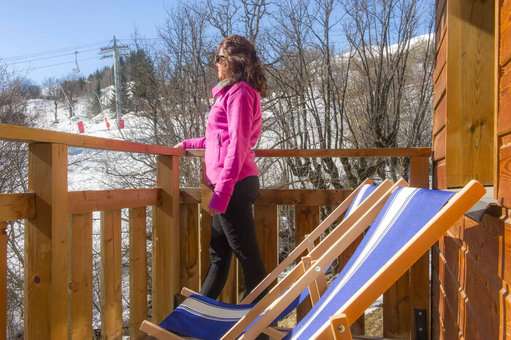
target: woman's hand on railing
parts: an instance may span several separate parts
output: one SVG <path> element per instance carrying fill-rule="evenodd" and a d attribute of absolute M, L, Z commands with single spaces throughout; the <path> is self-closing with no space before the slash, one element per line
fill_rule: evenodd
<path fill-rule="evenodd" d="M 184 152 L 184 147 L 183 142 L 181 142 L 177 143 L 177 144 L 172 147 L 175 148 L 179 149 Z"/>

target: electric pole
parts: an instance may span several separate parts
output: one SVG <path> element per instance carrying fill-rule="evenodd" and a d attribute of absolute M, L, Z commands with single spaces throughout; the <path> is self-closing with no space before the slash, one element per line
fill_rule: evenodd
<path fill-rule="evenodd" d="M 101 48 L 102 59 L 107 58 L 113 57 L 113 62 L 114 82 L 116 102 L 116 117 L 117 127 L 119 127 L 121 117 L 122 107 L 122 100 L 121 96 L 122 92 L 121 86 L 120 71 L 120 57 L 121 53 L 128 50 L 128 45 L 118 45 L 116 38 L 114 34 L 112 46 Z"/>

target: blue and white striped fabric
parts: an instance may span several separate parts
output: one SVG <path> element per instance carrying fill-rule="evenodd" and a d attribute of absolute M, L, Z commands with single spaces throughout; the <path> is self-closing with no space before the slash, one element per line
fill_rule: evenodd
<path fill-rule="evenodd" d="M 344 216 L 344 219 L 351 215 L 354 210 L 377 188 L 377 185 L 373 184 L 366 184 L 361 187 L 356 196 L 352 201 L 346 212 Z"/>
<path fill-rule="evenodd" d="M 215 340 L 219 339 L 243 316 L 253 307 L 253 304 L 237 305 L 223 303 L 205 296 L 195 294 L 186 299 L 171 313 L 160 323 L 161 327 L 174 333 L 189 337 L 208 340 Z"/>
<path fill-rule="evenodd" d="M 377 217 L 353 255 L 336 279 L 332 282 L 327 290 L 303 320 L 299 322 L 285 339 L 312 339 L 322 330 L 329 325 L 329 318 L 342 310 L 351 297 L 367 282 L 404 246 L 411 240 L 448 201 L 454 194 L 450 192 L 412 188 L 399 188 L 391 196 Z"/>
<path fill-rule="evenodd" d="M 224 303 L 202 295 L 194 294 L 184 301 L 160 323 L 160 327 L 177 334 L 188 337 L 207 340 L 214 340 L 219 339 L 255 305 L 253 304 L 241 304 L 237 305 Z M 305 290 L 298 298 L 279 315 L 276 320 L 280 320 L 286 316 L 298 306 L 302 302 L 308 298 L 308 290 Z"/>

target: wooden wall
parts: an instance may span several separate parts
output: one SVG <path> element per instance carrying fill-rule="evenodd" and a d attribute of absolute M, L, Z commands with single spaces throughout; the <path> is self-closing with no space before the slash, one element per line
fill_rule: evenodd
<path fill-rule="evenodd" d="M 509 216 L 511 205 L 511 0 L 437 0 L 436 5 L 437 56 L 436 54 L 433 136 L 434 158 L 434 185 L 438 188 L 457 188 L 470 178 L 476 178 L 485 183 L 499 202 L 478 221 L 466 217 L 458 222 L 433 250 L 432 273 L 432 339 L 511 339 L 511 221 Z"/>

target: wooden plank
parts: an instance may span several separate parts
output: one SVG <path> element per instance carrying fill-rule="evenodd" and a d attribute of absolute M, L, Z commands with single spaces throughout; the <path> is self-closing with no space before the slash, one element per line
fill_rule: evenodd
<path fill-rule="evenodd" d="M 254 207 L 257 242 L 260 250 L 263 263 L 267 273 L 271 272 L 278 264 L 278 214 L 277 205 L 273 204 L 255 204 Z"/>
<path fill-rule="evenodd" d="M 29 218 L 33 218 L 35 213 L 35 195 L 32 193 L 23 193 L 19 194 L 0 194 L 0 221 L 8 221 L 12 220 Z"/>
<path fill-rule="evenodd" d="M 0 340 L 5 340 L 7 336 L 7 270 L 7 238 L 8 238 L 6 229 L 8 225 L 4 222 L 0 222 Z"/>
<path fill-rule="evenodd" d="M 447 133 L 447 129 L 443 127 L 434 137 L 433 143 L 434 147 L 434 154 L 433 159 L 436 161 L 443 159 L 445 159 L 446 155 L 446 147 Z"/>
<path fill-rule="evenodd" d="M 444 72 L 440 72 L 434 86 L 433 97 L 433 106 L 435 110 L 438 106 L 442 98 L 446 95 L 447 83 L 447 66 L 444 70 Z"/>
<path fill-rule="evenodd" d="M 409 314 L 411 329 L 411 337 L 413 340 L 421 337 L 416 331 L 420 328 L 415 323 L 415 313 L 420 310 L 426 312 L 426 320 L 430 320 L 431 316 L 429 303 L 430 301 L 429 262 L 430 254 L 428 250 L 412 267 L 409 272 L 409 276 L 410 284 L 409 288 L 410 306 Z M 429 158 L 425 157 L 412 157 L 410 160 L 410 185 L 414 187 L 429 188 Z M 432 334 L 428 326 L 427 334 Z M 426 322 L 427 326 L 430 322 Z"/>
<path fill-rule="evenodd" d="M 122 337 L 122 305 L 121 300 L 122 296 L 121 285 L 121 210 L 112 210 L 110 211 L 101 212 L 101 262 L 102 266 L 101 271 L 101 334 L 102 338 L 111 339 L 116 339 Z"/>
<path fill-rule="evenodd" d="M 57 143 L 75 147 L 117 151 L 137 153 L 164 155 L 173 155 L 177 156 L 182 154 L 181 150 L 161 145 L 153 145 L 131 142 L 122 140 L 88 136 L 70 133 L 58 132 L 49 130 L 30 128 L 14 125 L 0 124 L 0 139 L 10 141 L 18 141 L 30 143 Z"/>
<path fill-rule="evenodd" d="M 174 297 L 180 292 L 180 262 L 179 203 L 179 157 L 159 156 L 157 164 L 157 185 L 161 190 L 161 201 L 160 205 L 154 207 L 152 275 L 153 311 L 153 321 L 157 323 L 161 322 L 166 315 L 174 308 Z"/>
<path fill-rule="evenodd" d="M 447 32 L 447 13 L 445 9 L 445 5 L 447 1 L 443 0 L 443 6 L 441 11 L 437 9 L 437 13 L 435 32 L 435 49 L 438 51 L 441 42 L 444 37 L 446 36 Z"/>
<path fill-rule="evenodd" d="M 181 204 L 180 209 L 181 207 L 181 255 L 181 274 L 180 285 L 183 287 L 187 287 L 195 291 L 199 291 L 200 284 L 199 261 L 200 256 L 199 235 L 199 207 L 197 203 L 193 204 Z"/>
<path fill-rule="evenodd" d="M 447 45 L 446 33 L 442 36 L 439 36 L 438 39 L 440 39 L 440 44 L 436 52 L 435 65 L 435 67 L 433 77 L 434 83 L 435 81 L 435 84 L 439 77 L 442 72 L 446 72 L 445 69 L 446 65 Z"/>
<path fill-rule="evenodd" d="M 434 112 L 433 123 L 433 136 L 436 136 L 445 126 L 447 119 L 447 100 L 445 96 L 444 95 L 440 101 Z M 435 147 L 433 144 L 433 154 L 435 151 Z"/>
<path fill-rule="evenodd" d="M 319 213 L 320 211 L 318 206 L 296 205 L 295 208 L 295 244 L 299 244 L 304 240 L 305 236 L 311 232 L 318 225 L 320 221 L 320 217 Z M 311 308 L 311 304 L 309 300 L 305 301 L 302 305 L 298 307 L 297 312 L 297 319 L 300 320 L 304 317 Z"/>
<path fill-rule="evenodd" d="M 159 204 L 160 189 L 156 188 L 145 188 L 143 189 L 125 189 L 109 190 L 87 191 L 79 191 L 69 192 L 69 211 L 73 214 L 78 214 L 88 212 L 114 210 L 125 208 L 136 208 L 150 206 Z"/>
<path fill-rule="evenodd" d="M 499 109 L 497 123 L 497 131 L 499 135 L 503 135 L 511 132 L 511 64 L 506 65 L 508 66 L 503 67 L 500 80 L 499 98 L 498 109 Z"/>
<path fill-rule="evenodd" d="M 511 219 L 504 220 L 504 236 L 501 248 L 499 252 L 500 254 L 499 267 L 503 268 L 502 283 L 502 287 L 499 291 L 499 309 L 501 312 L 499 316 L 499 339 L 508 339 L 511 335 L 511 296 L 510 292 L 511 278 Z"/>
<path fill-rule="evenodd" d="M 434 162 L 433 173 L 433 188 L 439 189 L 443 189 L 447 188 L 446 164 L 446 163 L 445 159 L 440 161 Z"/>
<path fill-rule="evenodd" d="M 68 285 L 68 271 L 69 221 L 67 202 L 67 146 L 59 144 L 32 144 L 29 148 L 29 190 L 36 194 L 36 213 L 34 217 L 27 220 L 27 225 L 25 233 L 25 297 L 24 332 L 26 339 L 62 339 L 68 336 L 69 297 L 67 293 Z"/>
<path fill-rule="evenodd" d="M 71 339 L 90 339 L 93 337 L 92 323 L 92 313 L 93 299 L 92 292 L 93 288 L 92 277 L 93 274 L 92 261 L 92 213 L 86 213 L 72 216 L 71 247 L 71 321 Z"/>
<path fill-rule="evenodd" d="M 258 149 L 254 150 L 256 157 L 276 157 L 280 158 L 285 157 L 347 157 L 351 158 L 360 157 L 400 157 L 423 156 L 429 156 L 431 153 L 431 149 L 426 147 L 419 147 L 417 148 L 377 148 L 355 149 L 296 149 L 290 150 L 268 149 Z M 203 157 L 204 153 L 204 150 L 187 150 L 185 156 L 199 157 Z"/>
<path fill-rule="evenodd" d="M 464 320 L 465 332 L 465 339 L 498 339 L 499 315 L 498 311 L 499 303 L 498 293 L 503 285 L 500 258 L 503 251 L 502 240 L 503 242 L 505 225 L 502 219 L 486 214 L 481 223 L 465 218 L 464 240 L 466 244 L 466 260 L 463 272 L 466 277 L 462 285 L 466 296 L 463 301 L 465 309 L 460 308 L 460 314 L 459 319 Z"/>
<path fill-rule="evenodd" d="M 146 207 L 134 208 L 129 209 L 129 276 L 130 308 L 129 333 L 131 339 L 145 339 L 144 333 L 139 330 L 142 321 L 146 319 L 147 315 L 147 265 L 146 242 L 147 238 L 146 231 Z"/>
<path fill-rule="evenodd" d="M 500 18 L 500 65 L 504 65 L 508 64 L 511 60 L 511 1 L 501 1 Z"/>
<path fill-rule="evenodd" d="M 449 27 L 447 35 L 448 42 L 447 61 L 447 108 L 448 116 L 446 145 L 447 149 L 446 159 L 448 187 L 461 187 L 471 179 L 478 179 L 484 184 L 491 185 L 493 180 L 494 114 L 494 61 L 494 3 L 489 1 L 472 1 L 468 7 L 463 0 L 447 1 L 447 19 Z"/>
<path fill-rule="evenodd" d="M 411 308 L 409 292 L 410 286 L 409 274 L 407 271 L 388 291 L 384 293 L 383 300 L 383 336 L 386 337 L 407 338 L 411 338 L 411 325 L 410 312 Z"/>
<path fill-rule="evenodd" d="M 507 208 L 511 207 L 511 143 L 503 145 L 499 148 L 499 167 L 498 190 L 498 197 L 502 202 L 503 206 L 507 207 Z"/>

